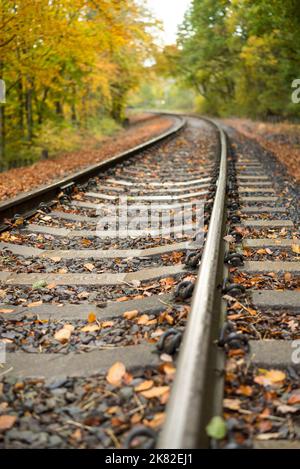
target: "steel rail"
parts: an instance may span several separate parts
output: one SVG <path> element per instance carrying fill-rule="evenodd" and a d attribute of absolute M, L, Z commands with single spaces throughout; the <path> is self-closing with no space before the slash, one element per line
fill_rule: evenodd
<path fill-rule="evenodd" d="M 4 219 L 12 218 L 16 214 L 24 215 L 24 213 L 31 215 L 35 212 L 41 202 L 47 203 L 51 201 L 66 187 L 78 183 L 82 183 L 90 178 L 98 175 L 102 171 L 112 167 L 117 164 L 145 150 L 149 149 L 155 145 L 174 135 L 184 128 L 186 124 L 186 118 L 174 114 L 172 117 L 178 121 L 170 129 L 155 137 L 131 149 L 121 153 L 94 165 L 88 167 L 74 174 L 72 174 L 56 182 L 38 188 L 16 197 L 0 203 L 0 232 L 9 227 L 3 223 Z M 172 116 L 170 114 L 160 113 L 161 116 Z"/>
<path fill-rule="evenodd" d="M 213 415 L 219 411 L 214 408 L 215 397 L 214 392 L 220 387 L 216 385 L 216 380 L 221 379 L 218 369 L 219 352 L 215 343 L 220 325 L 220 313 L 222 305 L 221 292 L 218 283 L 222 281 L 223 249 L 223 232 L 225 224 L 226 183 L 227 171 L 227 146 L 225 133 L 216 122 L 206 119 L 217 128 L 219 136 L 219 144 L 220 166 L 215 197 L 205 245 L 192 299 L 191 310 L 179 354 L 176 374 L 167 408 L 166 421 L 158 439 L 157 448 L 179 449 L 190 448 L 204 448 L 209 446 L 209 439 L 206 433 L 205 427 Z"/>

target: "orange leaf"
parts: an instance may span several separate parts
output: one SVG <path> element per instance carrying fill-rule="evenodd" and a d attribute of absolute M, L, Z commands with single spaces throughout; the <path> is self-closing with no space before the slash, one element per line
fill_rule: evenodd
<path fill-rule="evenodd" d="M 116 386 L 120 386 L 122 381 L 123 376 L 125 375 L 126 371 L 125 365 L 121 362 L 117 362 L 113 365 L 112 365 L 107 374 L 106 378 L 109 384 L 115 385 Z"/>
<path fill-rule="evenodd" d="M 153 387 L 154 382 L 151 380 L 148 380 L 144 381 L 138 385 L 134 387 L 134 390 L 137 392 L 145 391 Z"/>
<path fill-rule="evenodd" d="M 88 319 L 88 323 L 92 323 L 96 321 L 97 319 L 96 314 L 92 312 L 90 314 L 89 312 Z"/>
<path fill-rule="evenodd" d="M 124 312 L 123 317 L 128 320 L 134 319 L 138 314 L 139 313 L 138 310 L 134 310 L 130 311 Z"/>
<path fill-rule="evenodd" d="M 83 332 L 95 332 L 101 329 L 100 328 L 97 324 L 88 324 L 90 325 L 85 326 L 80 330 Z"/>
<path fill-rule="evenodd" d="M 168 392 L 169 390 L 169 386 L 157 386 L 159 387 L 154 387 L 149 390 L 148 390 L 141 392 L 141 395 L 146 398 L 149 399 L 159 397 Z"/>
<path fill-rule="evenodd" d="M 17 417 L 16 416 L 4 415 L 2 416 L 0 416 L 0 431 L 4 431 L 9 430 L 13 426 L 17 419 Z"/>

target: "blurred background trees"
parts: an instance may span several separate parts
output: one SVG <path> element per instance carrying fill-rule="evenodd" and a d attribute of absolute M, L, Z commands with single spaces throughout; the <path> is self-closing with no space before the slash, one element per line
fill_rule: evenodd
<path fill-rule="evenodd" d="M 300 106 L 292 103 L 291 99 L 293 79 L 300 78 L 300 16 L 299 1 L 295 0 L 193 0 L 178 33 L 177 46 L 167 46 L 157 57 L 156 64 L 151 68 L 158 78 L 160 95 L 164 89 L 164 98 L 157 97 L 158 104 L 163 101 L 170 110 L 178 105 L 177 99 L 171 100 L 177 86 L 178 95 L 183 96 L 182 89 L 190 90 L 189 99 L 181 100 L 179 110 L 195 110 L 213 115 L 226 116 L 231 115 L 265 119 L 300 118 Z M 142 89 L 149 93 L 149 85 Z M 155 95 L 155 84 L 151 88 Z"/>
<path fill-rule="evenodd" d="M 20 158 L 25 155 L 36 151 L 53 149 L 57 146 L 62 150 L 75 147 L 79 129 L 98 129 L 101 133 L 101 123 L 104 130 L 108 132 L 124 119 L 124 113 L 128 92 L 137 85 L 143 70 L 145 60 L 152 52 L 152 37 L 150 33 L 155 24 L 146 11 L 142 1 L 130 0 L 123 1 L 115 0 L 2 0 L 0 8 L 0 78 L 4 79 L 6 84 L 6 105 L 0 105 L 0 157 L 8 159 L 17 152 Z"/>

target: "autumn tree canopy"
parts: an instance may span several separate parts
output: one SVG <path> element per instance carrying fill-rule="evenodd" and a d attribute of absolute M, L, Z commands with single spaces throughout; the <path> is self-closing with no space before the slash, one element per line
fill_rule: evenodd
<path fill-rule="evenodd" d="M 0 154 L 4 156 L 6 144 L 13 141 L 21 141 L 30 144 L 39 133 L 41 126 L 50 120 L 55 121 L 71 122 L 73 126 L 85 127 L 92 118 L 108 113 L 116 120 L 121 121 L 124 116 L 124 109 L 128 92 L 137 85 L 145 61 L 152 49 L 152 38 L 149 32 L 153 26 L 153 22 L 145 9 L 142 1 L 130 0 L 2 0 L 0 8 L 0 78 L 5 80 L 7 93 L 5 106 L 0 106 Z"/>

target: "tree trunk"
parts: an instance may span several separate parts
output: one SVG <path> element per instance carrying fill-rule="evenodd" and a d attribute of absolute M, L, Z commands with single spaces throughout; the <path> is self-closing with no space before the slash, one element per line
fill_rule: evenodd
<path fill-rule="evenodd" d="M 76 106 L 75 107 L 76 99 L 76 90 L 75 85 L 73 85 L 72 90 L 72 95 L 71 112 L 71 120 L 73 125 L 76 125 L 77 121 Z"/>
<path fill-rule="evenodd" d="M 4 167 L 3 166 L 5 155 L 5 111 L 4 104 L 0 104 L 0 166 Z"/>
<path fill-rule="evenodd" d="M 23 89 L 22 81 L 21 78 L 18 84 L 18 91 L 19 109 L 18 113 L 19 121 L 19 128 L 21 136 L 21 138 L 24 138 L 24 108 Z"/>
<path fill-rule="evenodd" d="M 0 165 L 3 166 L 5 155 L 5 138 L 6 134 L 5 129 L 5 113 L 4 102 L 2 105 L 0 102 Z M 4 62 L 0 61 L 0 78 L 3 79 L 3 63 Z"/>
<path fill-rule="evenodd" d="M 32 102 L 32 85 L 31 81 L 29 81 L 28 86 L 25 93 L 25 104 L 26 114 L 27 134 L 27 139 L 28 141 L 32 141 L 33 135 L 33 123 Z"/>
<path fill-rule="evenodd" d="M 55 102 L 55 112 L 57 116 L 63 118 L 63 110 L 61 102 L 58 100 L 56 101 Z"/>

